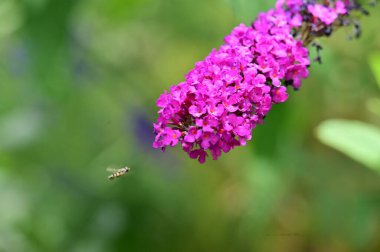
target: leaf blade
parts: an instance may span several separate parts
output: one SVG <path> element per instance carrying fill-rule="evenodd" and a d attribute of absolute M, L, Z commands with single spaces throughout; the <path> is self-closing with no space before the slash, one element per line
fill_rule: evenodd
<path fill-rule="evenodd" d="M 357 121 L 353 121 L 336 119 L 331 119 L 320 124 L 316 130 L 317 138 L 323 143 L 341 152 L 360 163 L 380 173 L 380 129 L 372 125 Z"/>

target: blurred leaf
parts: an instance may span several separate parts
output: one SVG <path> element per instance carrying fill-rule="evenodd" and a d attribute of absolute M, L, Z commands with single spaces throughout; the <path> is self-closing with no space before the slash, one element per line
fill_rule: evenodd
<path fill-rule="evenodd" d="M 43 125 L 43 117 L 40 112 L 32 109 L 21 109 L 23 110 L 18 110 L 8 114 L 9 115 L 3 117 L 0 121 L 0 137 L 1 141 L 0 145 L 0 149 L 11 149 L 21 147 L 31 142 L 36 139 L 40 135 Z"/>
<path fill-rule="evenodd" d="M 380 172 L 380 129 L 371 125 L 357 121 L 353 121 L 333 119 L 323 122 L 317 129 L 317 135 L 320 141 L 329 146 L 334 148 L 368 167 Z"/>
<path fill-rule="evenodd" d="M 0 1 L 0 16 L 2 17 L 0 21 L 0 38 L 8 36 L 10 34 L 16 30 L 21 26 L 22 22 L 22 17 L 21 12 L 18 5 L 16 1 L 8 0 L 4 0 Z"/>
<path fill-rule="evenodd" d="M 233 10 L 233 11 L 239 20 L 241 19 L 245 22 L 253 22 L 259 12 L 263 12 L 274 6 L 274 0 L 266 1 L 265 2 L 261 1 L 241 0 L 226 0 L 226 2 L 230 5 Z"/>
<path fill-rule="evenodd" d="M 372 54 L 369 60 L 370 65 L 377 81 L 379 87 L 380 89 L 380 54 L 379 52 L 377 53 Z"/>
<path fill-rule="evenodd" d="M 368 99 L 367 104 L 366 102 L 367 108 L 368 110 L 377 115 L 380 116 L 380 99 L 376 98 L 370 98 L 372 99 Z"/>
<path fill-rule="evenodd" d="M 29 7 L 36 11 L 41 11 L 46 5 L 48 0 L 24 0 L 24 3 Z"/>

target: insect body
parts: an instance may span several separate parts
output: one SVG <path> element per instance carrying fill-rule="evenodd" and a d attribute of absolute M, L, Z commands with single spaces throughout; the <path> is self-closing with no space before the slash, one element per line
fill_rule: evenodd
<path fill-rule="evenodd" d="M 116 169 L 112 169 L 108 168 L 107 170 L 111 172 L 112 172 L 112 174 L 108 176 L 109 181 L 110 180 L 114 180 L 112 179 L 118 178 L 124 175 L 129 172 L 130 168 L 126 167 L 122 167 L 124 168 Z"/>

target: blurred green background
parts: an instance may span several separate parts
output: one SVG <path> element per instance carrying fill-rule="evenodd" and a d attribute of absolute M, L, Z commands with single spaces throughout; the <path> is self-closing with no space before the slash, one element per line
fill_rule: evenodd
<path fill-rule="evenodd" d="M 255 130 L 254 139 L 245 147 L 237 148 L 217 161 L 208 161 L 204 166 L 190 159 L 179 148 L 169 149 L 165 153 L 152 149 L 152 122 L 156 120 L 155 100 L 164 90 L 181 81 L 196 61 L 202 60 L 213 48 L 220 46 L 224 37 L 235 26 L 242 22 L 249 24 L 258 13 L 273 6 L 274 0 L 60 0 L 0 0 L 0 251 L 12 252 L 57 251 L 282 251 L 290 252 L 305 251 L 380 251 L 380 85 L 380 7 L 374 8 L 371 16 L 362 19 L 363 35 L 360 40 L 348 41 L 351 30 L 340 30 L 329 40 L 322 40 L 324 65 L 312 64 L 310 75 L 299 92 L 292 91 L 288 103 L 275 106 L 264 123 Z M 108 182 L 106 168 L 111 165 L 131 167 L 132 173 L 115 181 Z"/>

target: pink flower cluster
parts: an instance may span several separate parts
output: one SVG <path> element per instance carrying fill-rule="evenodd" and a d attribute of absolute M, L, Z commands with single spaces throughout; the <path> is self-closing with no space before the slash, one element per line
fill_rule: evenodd
<path fill-rule="evenodd" d="M 250 28 L 242 24 L 235 28 L 230 35 L 225 38 L 225 45 L 221 46 L 219 50 L 213 50 L 209 56 L 203 61 L 196 63 L 195 68 L 187 74 L 186 81 L 172 87 L 169 93 L 165 92 L 157 101 L 157 106 L 160 107 L 158 122 L 153 126 L 156 136 L 153 147 L 163 149 L 168 146 L 176 146 L 179 142 L 191 158 L 198 159 L 200 163 L 205 162 L 208 149 L 215 160 L 224 152 L 228 152 L 236 146 L 245 145 L 247 140 L 252 139 L 252 129 L 262 122 L 267 113 L 271 110 L 272 104 L 286 101 L 288 97 L 285 82 L 296 88 L 300 87 L 302 79 L 308 76 L 307 68 L 310 63 L 308 57 L 308 50 L 302 46 L 302 42 L 295 40 L 291 34 L 292 28 L 287 19 L 286 13 L 282 10 L 270 10 L 269 12 L 260 14 L 258 18 Z"/>
<path fill-rule="evenodd" d="M 347 12 L 344 5 L 342 1 L 338 1 L 335 3 L 335 7 L 332 8 L 330 7 L 319 4 L 311 5 L 308 6 L 308 10 L 316 19 L 321 21 L 325 24 L 327 25 L 331 25 L 337 19 L 339 14 L 344 14 Z"/>
<path fill-rule="evenodd" d="M 252 129 L 263 122 L 264 118 L 271 109 L 273 104 L 285 102 L 288 97 L 286 86 L 290 85 L 297 90 L 301 86 L 301 80 L 308 76 L 308 67 L 310 63 L 308 50 L 305 46 L 309 45 L 316 37 L 329 36 L 335 27 L 353 24 L 358 28 L 358 21 L 350 16 L 351 11 L 356 10 L 366 12 L 356 0 L 319 0 L 278 0 L 275 9 L 259 15 L 255 22 L 249 27 L 242 24 L 237 27 L 225 39 L 225 44 L 221 46 L 219 50 L 213 50 L 203 61 L 196 63 L 195 68 L 188 73 L 184 82 L 171 87 L 170 91 L 161 95 L 157 101 L 157 105 L 160 109 L 158 120 L 154 125 L 154 131 L 156 135 L 153 147 L 160 148 L 164 151 L 167 146 L 174 146 L 180 143 L 191 158 L 196 159 L 203 164 L 210 153 L 214 160 L 219 158 L 223 152 L 227 153 L 235 147 L 245 145 L 252 137 Z M 321 47 L 316 45 L 318 54 Z M 321 61 L 319 56 L 316 60 Z"/>
<path fill-rule="evenodd" d="M 345 0 L 344 2 L 340 0 L 334 1 L 324 1 L 324 4 L 320 4 L 313 0 L 278 0 L 276 4 L 276 9 L 282 9 L 285 5 L 287 9 L 287 14 L 293 14 L 293 18 L 298 21 L 298 24 L 301 25 L 300 18 L 305 17 L 306 12 L 310 13 L 312 18 L 311 23 L 317 24 L 322 23 L 326 25 L 330 25 L 334 23 L 338 19 L 339 15 L 347 14 L 347 7 L 352 5 L 350 0 Z"/>

